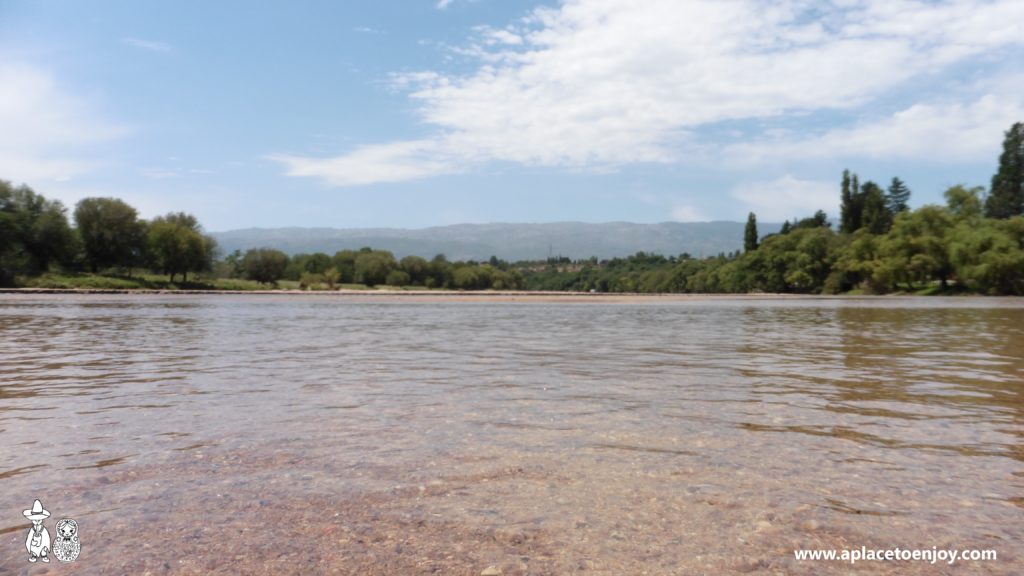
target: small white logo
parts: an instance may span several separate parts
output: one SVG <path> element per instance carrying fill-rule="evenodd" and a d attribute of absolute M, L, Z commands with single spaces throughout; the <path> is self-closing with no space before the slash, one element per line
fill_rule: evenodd
<path fill-rule="evenodd" d="M 48 530 L 42 522 L 52 514 L 44 508 L 40 501 L 36 498 L 31 509 L 23 511 L 23 515 L 32 522 L 32 526 L 28 531 L 25 545 L 29 555 L 28 561 L 33 563 L 39 561 L 46 563 L 50 561 L 49 556 L 51 551 L 62 562 L 74 562 L 79 555 L 81 547 L 78 531 L 78 525 L 75 520 L 66 518 L 59 520 L 56 525 L 56 541 L 51 545 L 51 538 Z"/>
<path fill-rule="evenodd" d="M 62 562 L 74 562 L 79 555 L 81 546 L 78 534 L 78 525 L 76 521 L 72 519 L 64 518 L 57 522 L 56 527 L 56 538 L 52 548 L 53 554 Z"/>
<path fill-rule="evenodd" d="M 40 560 L 47 563 L 50 561 L 48 556 L 51 544 L 49 532 L 45 526 L 43 526 L 43 521 L 50 516 L 50 512 L 44 509 L 40 501 L 36 499 L 31 509 L 23 511 L 23 515 L 27 518 L 32 521 L 32 526 L 29 530 L 26 541 L 26 546 L 29 556 L 29 562 L 36 562 Z"/>

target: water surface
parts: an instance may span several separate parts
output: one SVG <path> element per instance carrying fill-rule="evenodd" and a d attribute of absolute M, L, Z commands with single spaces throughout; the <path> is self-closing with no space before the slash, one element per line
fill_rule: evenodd
<path fill-rule="evenodd" d="M 0 573 L 58 573 L 69 567 L 26 563 L 23 511 L 38 497 L 54 516 L 76 518 L 84 542 L 75 573 L 228 573 L 477 574 L 492 564 L 507 574 L 848 574 L 850 566 L 794 562 L 793 548 L 969 548 L 998 550 L 999 560 L 954 565 L 860 563 L 852 571 L 867 574 L 1016 574 L 1024 571 L 1024 301 L 1009 299 L 662 299 L 602 303 L 277 296 L 0 296 Z"/>

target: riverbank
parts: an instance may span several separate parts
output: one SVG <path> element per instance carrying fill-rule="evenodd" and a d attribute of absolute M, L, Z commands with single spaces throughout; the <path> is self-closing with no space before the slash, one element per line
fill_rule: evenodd
<path fill-rule="evenodd" d="M 1024 298 L 1011 296 L 949 295 L 939 298 L 914 294 L 869 295 L 857 294 L 833 295 L 752 293 L 748 294 L 628 293 L 612 293 L 549 291 L 496 291 L 492 290 L 472 291 L 441 290 L 365 289 L 311 290 L 287 289 L 243 290 L 147 289 L 80 289 L 58 288 L 0 288 L 0 296 L 49 297 L 83 296 L 89 298 L 130 296 L 142 298 L 211 296 L 216 297 L 242 297 L 335 300 L 347 302 L 478 303 L 500 303 L 507 302 L 540 303 L 647 304 L 701 302 L 843 301 L 863 304 L 899 300 L 910 306 L 925 306 L 940 302 L 959 307 L 981 304 L 1015 308 L 1024 307 Z"/>

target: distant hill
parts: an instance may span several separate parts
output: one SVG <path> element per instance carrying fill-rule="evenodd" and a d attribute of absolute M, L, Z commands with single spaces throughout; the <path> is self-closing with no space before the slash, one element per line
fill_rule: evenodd
<path fill-rule="evenodd" d="M 212 233 L 224 253 L 258 247 L 276 248 L 290 254 L 320 252 L 331 254 L 343 249 L 357 249 L 365 246 L 392 251 L 398 257 L 414 255 L 430 258 L 441 252 L 451 260 L 486 259 L 493 255 L 509 261 L 543 259 L 549 256 L 565 256 L 573 259 L 622 257 L 641 251 L 676 256 L 685 252 L 698 257 L 742 249 L 744 223 L 720 221 L 718 222 L 641 224 L 622 222 L 598 223 L 563 222 L 535 224 L 464 224 L 417 229 L 369 228 L 361 229 L 309 228 L 254 228 Z M 761 235 L 778 231 L 780 224 L 758 224 Z"/>

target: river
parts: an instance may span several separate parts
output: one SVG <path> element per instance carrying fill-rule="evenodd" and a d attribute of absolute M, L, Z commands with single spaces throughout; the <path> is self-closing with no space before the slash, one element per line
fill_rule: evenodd
<path fill-rule="evenodd" d="M 610 301 L 347 296 L 1 295 L 0 305 L 0 573 L 65 573 L 59 562 L 29 564 L 25 541 L 30 522 L 21 514 L 38 498 L 51 515 L 44 523 L 53 536 L 58 518 L 76 519 L 82 544 L 76 574 L 477 574 L 490 570 L 506 574 L 1020 574 L 1024 565 L 1024 300 L 977 298 L 654 298 Z M 796 561 L 794 549 L 863 549 L 995 549 L 999 559 L 956 563 Z"/>

